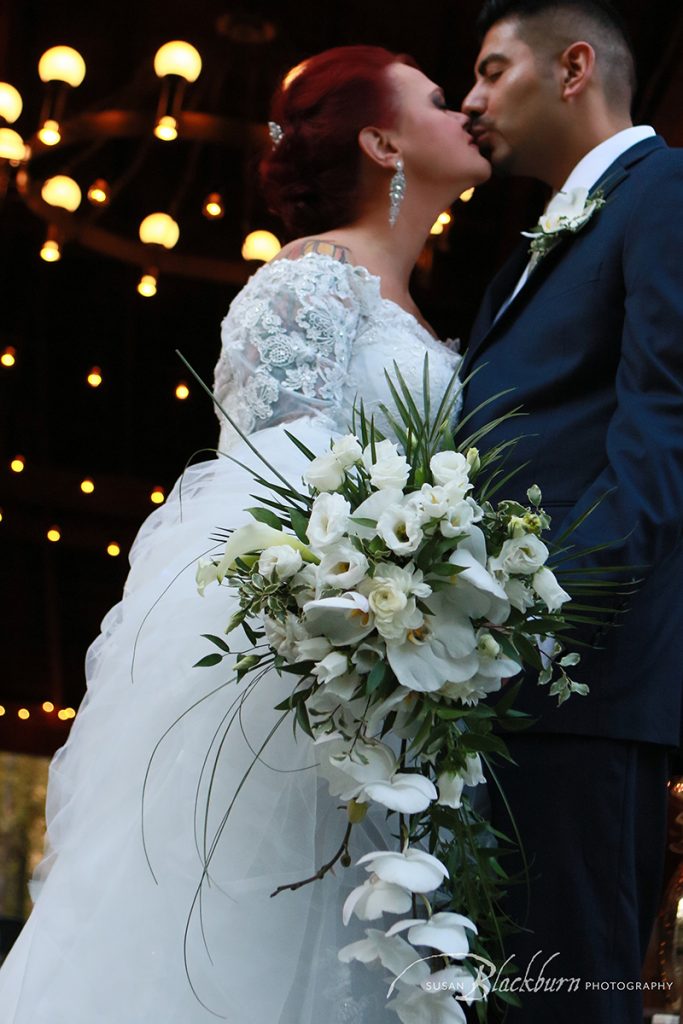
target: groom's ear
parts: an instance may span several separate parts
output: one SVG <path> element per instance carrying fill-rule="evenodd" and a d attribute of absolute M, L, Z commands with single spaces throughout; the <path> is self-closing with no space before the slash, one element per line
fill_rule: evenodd
<path fill-rule="evenodd" d="M 560 69 L 561 99 L 570 101 L 582 94 L 593 77 L 596 63 L 596 55 L 592 46 L 586 42 L 580 41 L 572 44 L 565 49 L 559 59 Z"/>
<path fill-rule="evenodd" d="M 358 141 L 360 147 L 367 157 L 380 167 L 387 169 L 395 169 L 396 160 L 400 153 L 391 138 L 390 134 L 383 130 L 372 127 L 365 127 L 359 132 Z"/>

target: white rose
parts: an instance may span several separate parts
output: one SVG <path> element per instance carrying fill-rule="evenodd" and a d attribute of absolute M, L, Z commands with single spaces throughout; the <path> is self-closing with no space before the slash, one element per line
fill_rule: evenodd
<path fill-rule="evenodd" d="M 463 497 L 472 486 L 468 476 L 470 467 L 465 456 L 455 451 L 446 451 L 435 454 L 430 461 L 430 469 L 435 483 L 444 486 L 448 486 L 450 494 Z"/>
<path fill-rule="evenodd" d="M 350 504 L 342 495 L 323 493 L 314 500 L 307 529 L 307 535 L 314 548 L 323 549 L 340 540 L 346 531 L 351 510 Z"/>
<path fill-rule="evenodd" d="M 545 604 L 550 612 L 555 612 L 559 610 L 564 602 L 570 600 L 570 595 L 562 589 L 552 571 L 544 567 L 536 572 L 532 578 L 531 584 L 534 590 Z"/>
<path fill-rule="evenodd" d="M 341 485 L 344 479 L 344 469 L 333 453 L 328 453 L 314 459 L 304 474 L 304 480 L 311 486 L 321 492 L 328 491 L 336 491 Z"/>
<path fill-rule="evenodd" d="M 264 576 L 270 579 L 273 575 L 280 580 L 287 579 L 296 574 L 303 564 L 303 560 L 299 551 L 286 545 L 279 545 L 266 548 L 259 557 L 259 572 Z"/>
<path fill-rule="evenodd" d="M 346 470 L 361 460 L 363 452 L 362 448 L 356 436 L 351 433 L 340 438 L 332 444 L 332 452 L 342 469 Z"/>
<path fill-rule="evenodd" d="M 394 488 L 403 489 L 407 481 L 411 469 L 405 458 L 399 451 L 397 445 L 387 439 L 375 444 L 375 459 L 373 463 L 372 446 L 368 445 L 364 450 L 362 456 L 365 467 L 369 470 L 371 482 L 377 489 Z"/>
<path fill-rule="evenodd" d="M 369 605 L 375 616 L 375 626 L 383 639 L 395 642 L 404 642 L 409 630 L 419 629 L 425 619 L 416 605 L 415 596 L 426 597 L 431 593 L 431 588 L 422 582 L 422 572 L 418 570 L 414 572 L 390 564 L 379 566 L 367 588 Z"/>
<path fill-rule="evenodd" d="M 317 570 L 318 592 L 327 586 L 343 590 L 349 590 L 353 588 L 365 578 L 369 568 L 369 564 L 366 556 L 349 542 L 343 540 L 326 548 L 325 553 Z"/>
<path fill-rule="evenodd" d="M 423 539 L 423 532 L 421 528 L 421 517 L 419 511 L 412 505 L 408 503 L 402 505 L 393 504 L 380 515 L 377 524 L 377 533 L 385 542 L 389 548 L 397 554 L 409 554 L 415 551 Z"/>
<path fill-rule="evenodd" d="M 512 575 L 516 574 L 529 575 L 536 573 L 546 560 L 549 554 L 548 548 L 539 538 L 532 534 L 528 534 L 524 536 L 512 538 L 505 541 L 498 556 L 489 560 L 489 571 Z"/>

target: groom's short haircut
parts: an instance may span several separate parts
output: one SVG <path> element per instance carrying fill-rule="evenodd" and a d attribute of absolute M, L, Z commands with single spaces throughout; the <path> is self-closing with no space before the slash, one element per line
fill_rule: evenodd
<path fill-rule="evenodd" d="M 501 21 L 513 21 L 520 37 L 537 52 L 555 57 L 572 43 L 580 40 L 590 43 L 595 51 L 599 70 L 608 102 L 615 107 L 630 107 L 636 87 L 635 59 L 628 32 L 622 18 L 607 0 L 486 0 L 476 23 L 481 40 L 493 25 Z"/>

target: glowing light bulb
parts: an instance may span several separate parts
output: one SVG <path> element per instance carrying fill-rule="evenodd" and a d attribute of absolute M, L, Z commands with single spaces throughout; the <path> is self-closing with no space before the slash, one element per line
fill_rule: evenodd
<path fill-rule="evenodd" d="M 180 400 L 186 400 L 189 396 L 190 392 L 189 388 L 186 383 L 182 382 L 177 385 L 175 392 L 176 397 Z"/>
<path fill-rule="evenodd" d="M 38 139 L 46 146 L 53 146 L 58 145 L 61 140 L 61 132 L 59 124 L 55 119 L 46 119 L 38 132 Z"/>
<path fill-rule="evenodd" d="M 71 707 L 68 707 L 64 709 L 65 717 L 70 718 L 68 719 L 74 718 L 76 714 L 75 710 Z"/>
<path fill-rule="evenodd" d="M 445 226 L 449 224 L 452 220 L 450 212 L 446 211 L 440 213 L 437 219 L 439 223 Z"/>
<path fill-rule="evenodd" d="M 22 161 L 25 157 L 26 153 L 26 149 L 24 141 L 18 133 L 11 129 L 2 127 L 0 130 L 0 158 L 8 160 L 17 163 Z"/>
<path fill-rule="evenodd" d="M 82 82 L 85 76 L 86 68 L 84 60 L 78 51 L 68 46 L 60 45 L 48 49 L 40 58 L 38 68 L 39 76 L 43 82 L 58 81 L 62 82 L 77 88 Z"/>
<path fill-rule="evenodd" d="M 73 213 L 81 203 L 82 194 L 79 186 L 75 180 L 66 175 L 56 175 L 46 180 L 41 189 L 41 195 L 44 201 L 50 205 L 64 209 Z"/>
<path fill-rule="evenodd" d="M 105 179 L 99 178 L 90 186 L 87 193 L 87 197 L 90 203 L 96 206 L 105 206 L 109 204 L 111 191 L 109 184 Z"/>
<path fill-rule="evenodd" d="M 96 388 L 101 385 L 103 380 L 101 371 L 99 367 L 94 366 L 89 372 L 87 376 L 87 382 L 91 387 Z"/>
<path fill-rule="evenodd" d="M 147 273 L 142 276 L 137 286 L 137 290 L 140 295 L 144 297 L 153 297 L 157 292 L 157 279 L 155 275 L 151 273 Z"/>
<path fill-rule="evenodd" d="M 159 139 L 163 141 L 172 141 L 176 139 L 178 135 L 177 124 L 176 118 L 170 115 L 163 115 L 157 122 L 154 129 L 154 135 Z"/>
<path fill-rule="evenodd" d="M 59 719 L 64 721 L 68 719 L 70 717 L 69 716 L 65 709 L 60 709 L 57 714 Z"/>
<path fill-rule="evenodd" d="M 469 202 L 474 194 L 476 188 L 472 187 L 462 193 L 459 198 L 463 202 Z"/>
<path fill-rule="evenodd" d="M 45 701 L 42 705 L 42 709 L 47 713 L 52 713 L 55 709 L 55 705 L 50 701 Z"/>
<path fill-rule="evenodd" d="M 121 550 L 119 545 L 115 542 L 111 542 L 107 547 L 107 553 L 112 557 L 116 557 L 120 555 Z"/>
<path fill-rule="evenodd" d="M 0 507 L 0 523 L 3 521 L 4 515 L 3 511 Z"/>
<path fill-rule="evenodd" d="M 159 212 L 151 214 L 144 218 L 139 227 L 139 237 L 143 243 L 160 245 L 168 249 L 172 248 L 177 244 L 179 237 L 179 228 L 175 220 L 166 213 Z"/>
<path fill-rule="evenodd" d="M 202 213 L 209 219 L 219 219 L 223 217 L 224 211 L 223 201 L 220 194 L 215 192 L 208 195 L 204 201 Z"/>
<path fill-rule="evenodd" d="M 57 526 L 52 526 L 54 527 L 49 528 L 46 535 L 48 540 L 54 543 L 58 542 L 61 538 L 61 532 Z"/>
<path fill-rule="evenodd" d="M 94 492 L 95 486 L 94 482 L 90 479 L 85 478 L 81 483 L 80 486 L 81 491 L 86 494 L 90 494 Z"/>
<path fill-rule="evenodd" d="M 248 260 L 257 260 L 265 262 L 269 262 L 281 249 L 281 244 L 275 235 L 268 231 L 262 230 L 257 230 L 248 234 L 244 241 L 241 252 L 243 259 Z"/>
<path fill-rule="evenodd" d="M 21 455 L 16 455 L 12 460 L 10 464 L 11 470 L 16 473 L 20 473 L 24 471 L 25 465 L 25 458 Z"/>
<path fill-rule="evenodd" d="M 444 225 L 441 221 L 437 219 L 432 226 L 430 230 L 430 235 L 441 235 L 444 230 Z"/>
<path fill-rule="evenodd" d="M 7 346 L 0 356 L 0 363 L 4 366 L 9 368 L 15 365 L 16 361 L 16 349 L 11 346 Z"/>
<path fill-rule="evenodd" d="M 175 75 L 183 78 L 188 82 L 195 82 L 201 71 L 202 65 L 201 56 L 195 47 L 184 41 L 175 40 L 164 44 L 157 52 L 154 59 L 154 70 L 158 77 L 162 78 L 168 75 Z"/>
<path fill-rule="evenodd" d="M 17 716 L 22 720 L 26 720 L 30 718 L 30 713 L 28 709 L 24 708 L 20 708 L 17 712 Z"/>
<path fill-rule="evenodd" d="M 163 488 L 159 487 L 155 487 L 152 491 L 150 495 L 150 500 L 155 504 L 160 504 L 164 502 L 165 498 L 165 494 Z"/>
<path fill-rule="evenodd" d="M 59 243 L 53 239 L 47 239 L 43 244 L 40 253 L 42 259 L 47 262 L 56 262 L 61 259 L 61 251 Z"/>
<path fill-rule="evenodd" d="M 6 714 L 6 710 L 4 706 L 0 705 L 0 717 L 5 715 Z"/>
<path fill-rule="evenodd" d="M 18 90 L 8 83 L 4 82 L 0 82 L 0 116 L 8 123 L 13 123 L 17 120 L 21 113 L 23 105 L 22 99 Z"/>

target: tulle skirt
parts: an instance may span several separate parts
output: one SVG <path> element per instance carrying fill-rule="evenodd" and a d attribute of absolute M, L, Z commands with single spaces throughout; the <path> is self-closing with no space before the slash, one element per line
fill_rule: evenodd
<path fill-rule="evenodd" d="M 231 657 L 211 668 L 191 667 L 214 647 L 201 634 L 222 635 L 236 605 L 232 590 L 211 585 L 200 598 L 194 581 L 197 558 L 220 548 L 210 537 L 217 529 L 242 525 L 259 489 L 249 473 L 224 457 L 189 468 L 164 504 L 143 525 L 131 552 L 131 568 L 121 602 L 108 613 L 86 659 L 87 693 L 67 741 L 52 761 L 47 800 L 47 851 L 32 884 L 35 907 L 0 973 L 0 1024 L 203 1024 L 223 1018 L 235 1024 L 376 1024 L 396 1018 L 385 1009 L 386 985 L 381 972 L 337 960 L 338 948 L 363 936 L 361 924 L 341 925 L 341 907 L 348 892 L 367 877 L 363 869 L 337 867 L 321 881 L 271 897 L 276 887 L 308 878 L 337 851 L 346 827 L 345 814 L 317 776 L 315 746 L 273 708 L 290 692 L 288 680 L 271 671 L 255 684 L 232 682 Z M 306 462 L 279 426 L 255 433 L 253 443 L 297 486 Z M 387 847 L 393 826 L 379 812 L 352 830 L 352 855 Z M 330 430 L 308 418 L 285 425 L 316 452 L 327 448 Z M 230 454 L 240 461 L 264 470 L 242 442 Z"/>

